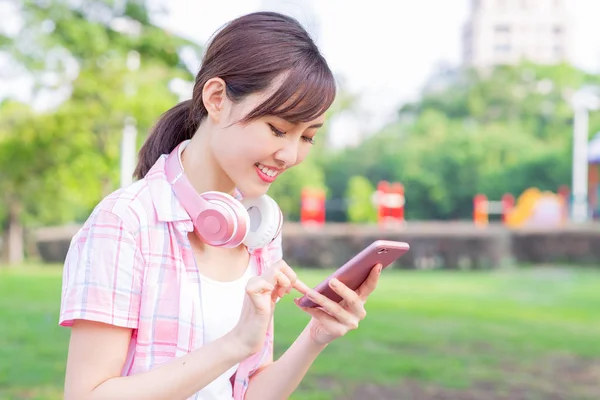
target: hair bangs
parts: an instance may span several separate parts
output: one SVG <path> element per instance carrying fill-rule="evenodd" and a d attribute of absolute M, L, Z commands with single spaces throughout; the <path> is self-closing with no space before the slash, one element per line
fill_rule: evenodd
<path fill-rule="evenodd" d="M 336 95 L 335 80 L 328 68 L 322 63 L 298 66 L 290 70 L 283 82 L 275 92 L 247 116 L 246 121 L 268 115 L 276 116 L 292 123 L 308 122 L 322 115 L 332 104 Z"/>

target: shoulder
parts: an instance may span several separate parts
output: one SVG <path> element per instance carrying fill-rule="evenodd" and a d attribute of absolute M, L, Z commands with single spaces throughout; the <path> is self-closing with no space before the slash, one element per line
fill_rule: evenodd
<path fill-rule="evenodd" d="M 110 236 L 114 241 L 103 244 L 117 244 L 117 238 L 127 242 L 133 240 L 133 244 L 140 245 L 140 239 L 145 236 L 142 231 L 146 230 L 157 223 L 156 211 L 147 180 L 143 178 L 126 187 L 117 189 L 99 201 L 72 240 L 72 245 L 88 241 L 95 236 Z"/>
<path fill-rule="evenodd" d="M 92 254 L 96 254 L 96 259 L 100 253 L 107 255 L 113 254 L 116 259 L 120 258 L 122 253 L 127 252 L 140 254 L 142 245 L 142 239 L 146 236 L 141 232 L 154 224 L 155 215 L 152 202 L 148 191 L 147 184 L 143 179 L 127 187 L 116 190 L 102 199 L 92 211 L 81 227 L 72 238 L 66 258 L 66 267 L 80 264 L 85 260 L 89 260 Z"/>
<path fill-rule="evenodd" d="M 88 220 L 89 223 L 100 217 L 108 217 L 112 216 L 123 222 L 124 226 L 127 227 L 132 234 L 139 232 L 140 227 L 148 224 L 149 220 L 153 219 L 154 213 L 154 209 L 147 183 L 144 179 L 142 179 L 125 188 L 116 190 L 101 200 L 93 210 Z"/>
<path fill-rule="evenodd" d="M 70 327 L 75 319 L 87 319 L 130 328 L 137 327 L 138 308 L 146 266 L 145 258 L 140 250 L 139 237 L 139 229 L 143 226 L 144 208 L 140 201 L 143 192 L 144 182 L 136 183 L 132 186 L 115 191 L 101 200 L 72 240 L 64 262 L 60 320 L 61 325 Z"/>
<path fill-rule="evenodd" d="M 100 247 L 105 254 L 123 252 L 128 248 L 132 251 L 138 251 L 134 248 L 138 248 L 141 228 L 150 225 L 148 220 L 153 215 L 146 182 L 141 180 L 129 186 L 114 191 L 102 199 L 92 211 L 81 227 L 72 239 L 67 257 L 67 264 L 90 256 L 84 253 L 98 252 Z"/>

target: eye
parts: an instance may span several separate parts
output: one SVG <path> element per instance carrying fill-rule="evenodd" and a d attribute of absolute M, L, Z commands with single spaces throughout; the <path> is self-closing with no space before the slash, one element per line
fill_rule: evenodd
<path fill-rule="evenodd" d="M 280 137 L 284 137 L 286 133 L 282 131 L 281 131 L 271 124 L 269 122 L 268 125 L 271 130 L 275 136 Z M 315 142 L 314 137 L 302 136 L 302 140 L 310 144 L 314 144 Z"/>
<path fill-rule="evenodd" d="M 269 124 L 268 124 L 271 130 L 274 134 L 274 135 L 278 137 L 282 137 L 285 136 L 285 132 L 283 132 L 274 127 L 273 125 Z"/>
<path fill-rule="evenodd" d="M 311 137 L 304 136 L 303 135 L 302 140 L 310 144 L 314 144 L 315 143 L 315 139 Z"/>

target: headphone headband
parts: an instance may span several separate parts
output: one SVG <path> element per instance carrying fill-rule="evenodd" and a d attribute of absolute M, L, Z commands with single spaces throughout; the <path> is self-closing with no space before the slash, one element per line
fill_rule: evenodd
<path fill-rule="evenodd" d="M 165 163 L 165 171 L 168 182 L 173 188 L 179 200 L 194 222 L 201 212 L 205 209 L 210 207 L 209 203 L 201 196 L 196 192 L 191 183 L 184 172 L 181 157 L 182 152 L 189 143 L 189 139 L 178 145 L 168 156 Z"/>

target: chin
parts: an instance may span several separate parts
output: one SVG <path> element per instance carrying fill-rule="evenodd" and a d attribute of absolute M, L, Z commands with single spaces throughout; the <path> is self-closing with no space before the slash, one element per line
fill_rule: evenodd
<path fill-rule="evenodd" d="M 262 187 L 260 187 L 256 185 L 236 185 L 237 188 L 245 198 L 256 198 L 261 196 L 267 194 L 270 185 Z"/>
<path fill-rule="evenodd" d="M 252 173 L 245 174 L 241 174 L 237 176 L 233 176 L 232 181 L 237 189 L 244 197 L 251 198 L 255 198 L 266 195 L 271 186 L 273 182 L 267 182 L 264 180 L 260 179 L 253 167 Z"/>

